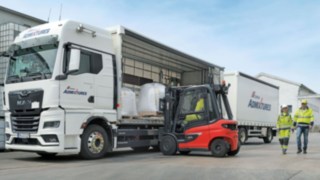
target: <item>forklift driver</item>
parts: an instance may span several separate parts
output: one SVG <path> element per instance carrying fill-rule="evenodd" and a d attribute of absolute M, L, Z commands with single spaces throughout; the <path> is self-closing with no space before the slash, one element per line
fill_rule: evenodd
<path fill-rule="evenodd" d="M 192 114 L 186 115 L 185 120 L 184 119 L 183 124 L 186 124 L 192 121 L 199 120 L 203 119 L 202 118 L 200 114 L 203 110 L 204 112 L 204 102 L 205 94 L 201 93 L 198 96 L 196 104 L 195 105 L 195 101 L 192 101 L 192 103 L 191 107 L 195 107 L 194 109 L 194 113 L 196 114 Z"/>

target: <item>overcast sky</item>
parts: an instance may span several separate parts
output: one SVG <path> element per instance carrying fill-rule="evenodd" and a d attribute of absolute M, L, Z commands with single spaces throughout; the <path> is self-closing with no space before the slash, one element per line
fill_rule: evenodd
<path fill-rule="evenodd" d="M 62 19 L 72 19 L 98 26 L 103 28 L 120 24 L 153 39 L 194 56 L 226 68 L 225 72 L 240 71 L 254 76 L 261 72 L 267 73 L 303 84 L 315 91 L 320 93 L 320 51 L 320 1 L 312 0 L 305 1 L 299 0 L 267 0 L 263 1 L 243 0 L 136 0 L 57 0 L 53 1 L 25 0 L 0 0 L 0 5 L 47 21 L 50 8 L 51 12 L 50 21 L 55 21 L 59 19 L 60 4 L 62 3 Z"/>

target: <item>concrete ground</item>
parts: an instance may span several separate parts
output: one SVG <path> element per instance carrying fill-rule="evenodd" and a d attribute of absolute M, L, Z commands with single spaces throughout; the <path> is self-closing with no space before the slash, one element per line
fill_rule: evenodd
<path fill-rule="evenodd" d="M 247 144 L 242 147 L 240 152 L 236 157 L 217 158 L 211 157 L 209 152 L 195 152 L 188 155 L 164 156 L 160 153 L 151 150 L 143 153 L 137 153 L 127 149 L 111 153 L 106 157 L 102 159 L 89 161 L 79 159 L 77 156 L 59 156 L 51 160 L 42 159 L 34 153 L 16 152 L 8 152 L 0 153 L 0 180 L 13 179 L 22 179 L 26 180 L 43 179 L 102 179 L 107 180 L 149 179 L 156 180 L 160 179 L 169 180 L 184 180 L 195 179 L 200 180 L 211 179 L 239 179 L 244 180 L 257 179 L 261 180 L 284 179 L 288 180 L 303 179 L 320 179 L 320 133 L 311 133 L 309 140 L 309 149 L 308 154 L 296 154 L 296 150 L 295 135 L 292 136 L 287 155 L 282 155 L 277 138 L 270 144 L 264 144 L 261 139 L 249 139 Z"/>

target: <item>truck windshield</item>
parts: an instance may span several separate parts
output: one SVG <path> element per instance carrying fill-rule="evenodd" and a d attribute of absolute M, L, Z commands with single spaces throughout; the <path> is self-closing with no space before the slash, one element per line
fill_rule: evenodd
<path fill-rule="evenodd" d="M 55 62 L 57 51 L 57 44 L 46 44 L 48 45 L 43 45 L 22 49 L 18 48 L 13 52 L 13 56 L 11 56 L 8 66 L 7 77 L 6 83 L 12 83 L 48 79 L 52 77 L 52 73 Z"/>

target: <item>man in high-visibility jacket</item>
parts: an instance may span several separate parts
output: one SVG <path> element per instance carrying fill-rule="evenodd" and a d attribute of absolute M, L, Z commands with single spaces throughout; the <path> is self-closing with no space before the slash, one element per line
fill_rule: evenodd
<path fill-rule="evenodd" d="M 294 125 L 297 129 L 296 136 L 297 134 L 297 142 L 298 150 L 297 152 L 298 154 L 302 152 L 301 145 L 301 136 L 303 133 L 304 139 L 303 153 L 305 154 L 307 153 L 308 139 L 309 130 L 313 127 L 314 121 L 314 117 L 312 109 L 307 106 L 307 99 L 306 101 L 305 99 L 301 101 L 301 106 L 296 112 L 294 116 Z"/>
<path fill-rule="evenodd" d="M 279 134 L 279 139 L 283 154 L 286 154 L 288 146 L 290 136 L 291 132 L 292 124 L 293 126 L 293 121 L 291 116 L 288 112 L 288 106 L 286 105 L 282 105 L 281 108 L 281 113 L 278 117 L 277 123 L 277 127 Z"/>

